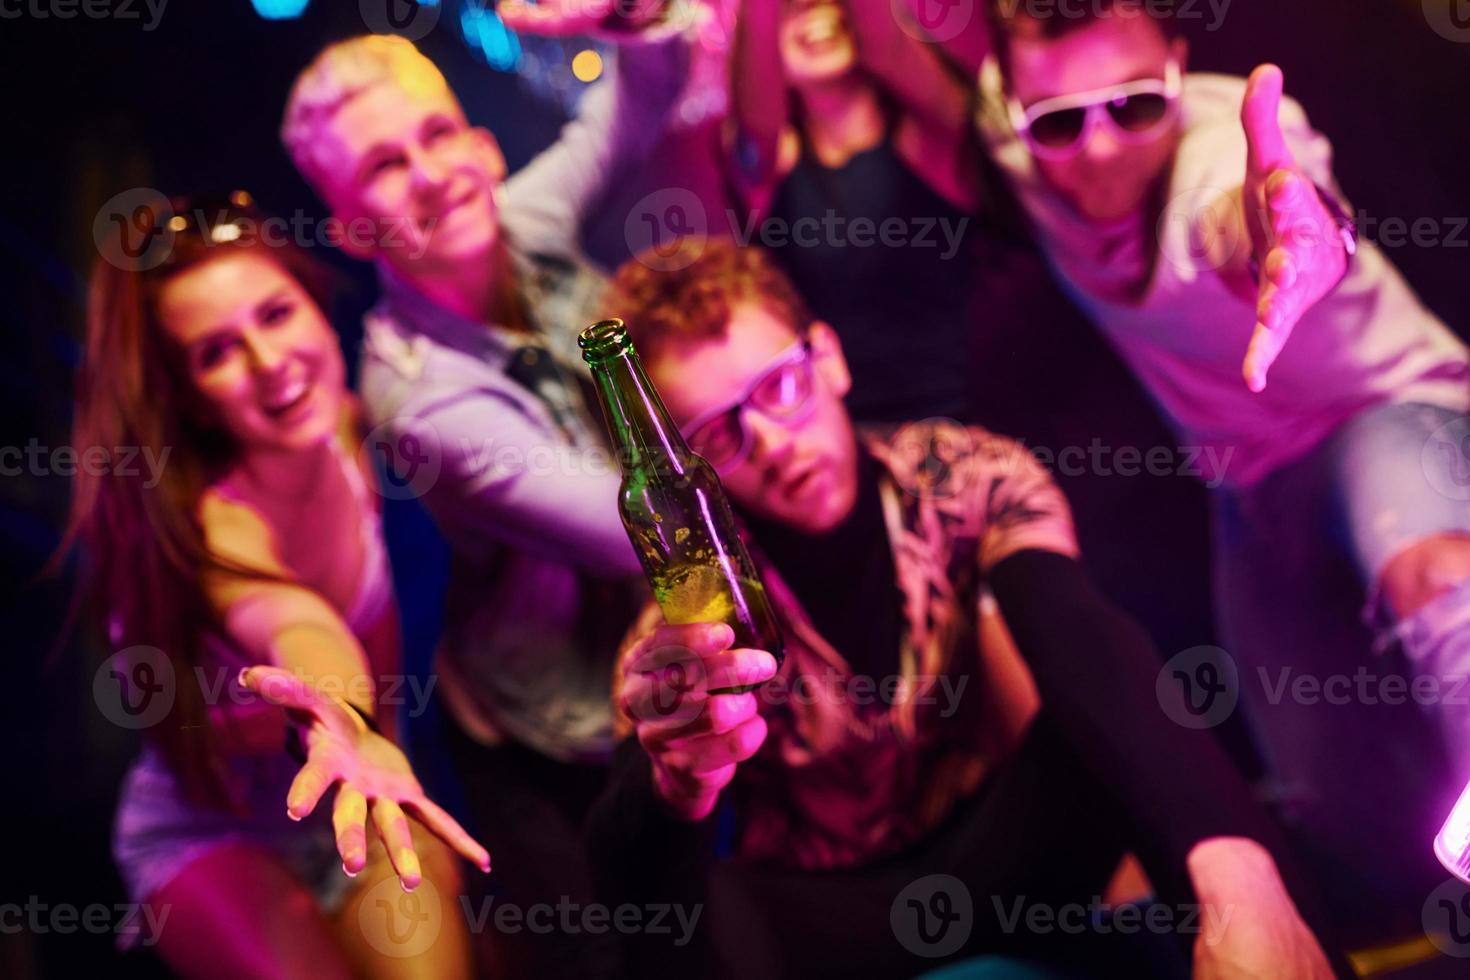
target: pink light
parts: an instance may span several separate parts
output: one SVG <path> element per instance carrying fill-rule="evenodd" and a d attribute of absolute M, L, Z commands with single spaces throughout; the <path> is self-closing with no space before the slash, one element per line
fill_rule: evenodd
<path fill-rule="evenodd" d="M 1444 867 L 1462 881 L 1470 883 L 1470 785 L 1467 785 L 1434 841 L 1434 852 Z"/>

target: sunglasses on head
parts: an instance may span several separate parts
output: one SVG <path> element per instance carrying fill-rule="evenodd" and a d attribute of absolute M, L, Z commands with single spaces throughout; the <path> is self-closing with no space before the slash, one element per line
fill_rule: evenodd
<path fill-rule="evenodd" d="M 171 242 L 183 238 L 195 238 L 210 246 L 228 244 L 250 234 L 258 227 L 261 217 L 255 208 L 253 197 L 246 191 L 236 190 L 232 192 L 170 198 L 165 205 L 160 198 L 158 207 L 151 206 L 133 217 L 135 228 L 139 221 L 152 225 L 150 235 L 168 235 Z M 161 271 L 169 269 L 186 253 L 171 247 L 166 257 L 157 269 Z"/>
<path fill-rule="evenodd" d="M 1138 144 L 1152 140 L 1176 112 L 1181 86 L 1181 76 L 1177 62 L 1171 59 L 1167 64 L 1164 79 L 1143 79 L 1114 86 L 1040 100 L 1025 108 L 1015 98 L 1008 99 L 1008 109 L 1013 128 L 1036 156 L 1051 160 L 1067 159 L 1077 154 L 1100 125 L 1110 126 L 1117 137 L 1124 142 Z"/>
<path fill-rule="evenodd" d="M 814 386 L 811 342 L 803 337 L 784 350 L 728 404 L 702 413 L 681 430 L 691 450 L 717 468 L 737 465 L 747 457 L 752 447 L 753 438 L 745 411 L 752 409 L 776 421 L 794 424 L 806 419 L 812 404 L 811 396 Z"/>

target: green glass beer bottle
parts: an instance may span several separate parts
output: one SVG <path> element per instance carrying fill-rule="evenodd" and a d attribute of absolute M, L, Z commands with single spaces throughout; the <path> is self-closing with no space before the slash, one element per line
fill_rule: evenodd
<path fill-rule="evenodd" d="M 584 359 L 589 363 L 611 441 L 622 471 L 619 505 L 622 521 L 638 554 L 655 598 L 669 624 L 724 622 L 734 629 L 736 647 L 763 649 L 782 662 L 784 644 L 764 586 L 737 531 L 731 509 L 715 471 L 705 459 L 691 452 L 646 374 L 621 319 L 607 319 L 587 327 L 578 338 Z"/>

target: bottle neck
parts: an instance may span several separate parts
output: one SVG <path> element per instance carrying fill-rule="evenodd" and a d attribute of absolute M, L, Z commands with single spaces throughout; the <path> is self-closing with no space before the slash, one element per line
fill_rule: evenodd
<path fill-rule="evenodd" d="M 687 467 L 690 452 L 682 435 L 674 424 L 643 368 L 637 353 L 630 348 L 610 353 L 591 362 L 590 366 L 609 433 L 625 473 L 652 463 L 668 466 L 674 474 L 683 475 Z"/>

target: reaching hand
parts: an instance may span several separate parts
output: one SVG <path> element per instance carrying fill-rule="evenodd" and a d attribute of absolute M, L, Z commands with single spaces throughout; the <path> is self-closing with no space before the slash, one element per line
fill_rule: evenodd
<path fill-rule="evenodd" d="M 656 787 L 660 795 L 681 819 L 699 821 L 713 810 L 720 792 L 733 778 L 738 764 L 754 755 L 765 739 L 767 728 L 754 693 L 711 693 L 760 684 L 774 675 L 778 666 L 772 654 L 761 650 L 728 648 L 735 638 L 732 630 L 725 624 L 694 624 L 679 626 L 661 626 L 629 648 L 623 658 L 624 681 L 620 701 L 652 763 Z"/>
<path fill-rule="evenodd" d="M 1300 318 L 1340 281 L 1346 269 L 1347 252 L 1339 234 L 1337 221 L 1324 205 L 1310 180 L 1299 169 L 1281 131 L 1278 115 L 1284 77 L 1278 67 L 1268 64 L 1257 67 L 1250 76 L 1240 112 L 1249 149 L 1242 201 L 1261 273 L 1256 312 L 1257 322 L 1243 365 L 1243 375 L 1252 392 L 1264 390 L 1267 374 Z"/>
<path fill-rule="evenodd" d="M 650 20 L 662 5 L 662 0 L 530 0 L 502 0 L 496 9 L 506 26 L 518 32 L 548 37 L 561 37 L 596 34 L 603 29 L 614 15 L 622 16 L 635 26 Z"/>
<path fill-rule="evenodd" d="M 1334 975 L 1320 944 L 1300 916 L 1268 851 L 1250 839 L 1217 837 L 1199 843 L 1186 858 L 1191 878 L 1202 907 L 1199 936 L 1194 943 L 1194 980 L 1330 980 Z"/>
<path fill-rule="evenodd" d="M 421 880 L 420 862 L 413 845 L 407 818 L 408 813 L 485 873 L 490 870 L 490 855 L 450 815 L 426 797 L 405 756 L 393 742 L 369 729 L 357 713 L 337 699 L 320 692 L 288 670 L 260 665 L 241 672 L 240 683 L 271 703 L 310 716 L 304 739 L 307 759 L 288 791 L 287 813 L 297 821 L 310 814 L 330 786 L 339 786 L 333 809 L 333 825 L 344 871 L 355 876 L 367 863 L 366 819 L 370 814 L 404 890 L 411 891 Z"/>

